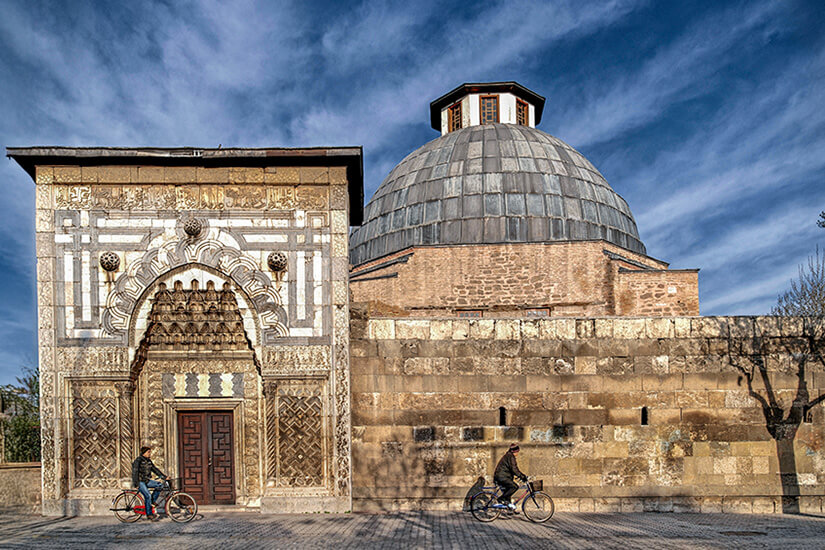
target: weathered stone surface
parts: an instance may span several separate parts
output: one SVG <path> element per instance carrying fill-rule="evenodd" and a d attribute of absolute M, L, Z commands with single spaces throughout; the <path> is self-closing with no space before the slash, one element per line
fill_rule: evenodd
<path fill-rule="evenodd" d="M 376 340 L 377 357 L 358 367 L 358 387 L 376 397 L 358 401 L 356 418 L 365 428 L 387 430 L 425 426 L 433 429 L 434 439 L 426 445 L 438 445 L 438 472 L 463 470 L 466 449 L 472 449 L 477 470 L 488 477 L 509 440 L 522 442 L 521 468 L 544 479 L 562 499 L 580 508 L 661 511 L 733 510 L 772 513 L 782 511 L 776 447 L 765 426 L 765 414 L 734 364 L 753 360 L 753 347 L 747 337 L 719 338 L 721 333 L 757 325 L 742 318 L 713 318 L 709 322 L 677 319 L 596 319 L 589 323 L 570 319 L 507 319 L 480 326 L 477 320 L 415 320 L 429 322 L 429 339 Z M 355 478 L 356 485 L 367 491 L 382 484 L 393 487 L 395 498 L 412 506 L 429 506 L 416 492 L 399 489 L 399 474 L 405 487 L 417 487 L 415 471 L 424 471 L 424 463 L 432 460 L 432 451 L 403 446 L 392 457 L 399 466 L 398 474 L 383 481 L 373 480 L 369 468 Z M 772 391 L 781 407 L 791 406 L 799 384 L 786 349 L 793 349 L 794 336 L 776 337 L 765 360 Z M 825 461 L 816 461 L 824 434 L 820 424 L 802 424 L 797 439 L 797 477 L 800 487 L 814 486 L 825 474 Z M 454 499 L 462 499 L 461 478 L 438 473 L 439 485 L 455 491 Z M 823 392 L 817 364 L 810 362 L 808 391 L 812 397 Z M 483 427 L 484 439 L 463 437 L 465 431 Z M 754 379 L 754 390 L 766 396 L 761 376 Z M 452 340 L 457 325 L 467 327 L 460 340 Z"/>
<path fill-rule="evenodd" d="M 348 510 L 351 492 L 350 413 L 350 351 L 366 362 L 359 365 L 363 374 L 380 353 L 377 341 L 395 339 L 395 321 L 389 321 L 390 332 L 372 331 L 349 347 L 347 171 L 336 166 L 334 200 L 330 192 L 330 170 L 326 166 L 248 167 L 203 167 L 199 158 L 190 165 L 177 161 L 175 166 L 115 165 L 37 166 L 36 227 L 41 397 L 43 511 L 50 514 L 74 510 L 105 514 L 141 443 L 155 446 L 155 462 L 175 477 L 181 477 L 177 416 L 183 410 L 222 410 L 230 412 L 237 441 L 227 447 L 234 453 L 234 503 L 258 509 L 262 503 L 291 502 L 301 494 L 304 509 L 310 503 L 333 502 L 335 509 Z M 267 267 L 267 256 L 280 253 L 283 268 L 277 275 Z M 373 379 L 381 393 L 395 390 L 394 378 Z M 458 387 L 455 381 L 442 380 L 430 384 Z M 374 405 L 391 408 L 380 396 Z M 449 365 L 446 357 L 433 363 Z M 429 368 L 435 377 L 441 366 Z"/>

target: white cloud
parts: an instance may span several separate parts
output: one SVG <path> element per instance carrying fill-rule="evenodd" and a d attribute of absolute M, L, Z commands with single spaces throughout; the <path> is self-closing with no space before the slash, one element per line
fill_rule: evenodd
<path fill-rule="evenodd" d="M 581 3 L 569 2 L 547 4 L 500 2 L 477 12 L 474 18 L 466 20 L 457 19 L 443 28 L 443 35 L 426 37 L 432 44 L 407 62 L 402 71 L 390 62 L 401 47 L 405 47 L 404 34 L 427 18 L 426 7 L 416 6 L 420 14 L 407 26 L 390 16 L 390 31 L 374 29 L 372 24 L 358 23 L 359 13 L 326 35 L 325 44 L 347 53 L 348 57 L 361 57 L 383 66 L 389 58 L 390 76 L 377 82 L 370 80 L 341 104 L 313 106 L 292 121 L 290 128 L 293 139 L 301 143 L 363 144 L 368 151 L 380 151 L 411 125 L 418 125 L 427 120 L 427 106 L 429 101 L 448 91 L 448 87 L 467 81 L 490 80 L 490 76 L 503 70 L 508 79 L 513 67 L 535 52 L 559 41 L 594 32 L 619 20 L 643 3 L 642 1 L 617 1 L 593 3 L 582 9 Z M 371 23 L 387 16 L 382 9 L 367 9 L 366 18 Z M 368 180 L 380 180 L 384 175 L 368 169 Z M 391 30 L 401 31 L 401 40 L 396 40 Z M 334 63 L 339 54 L 325 52 Z M 409 151 L 404 151 L 398 157 L 399 162 Z M 528 10 L 531 16 L 523 17 Z"/>
<path fill-rule="evenodd" d="M 762 2 L 749 6 L 744 14 L 742 7 L 713 14 L 689 28 L 670 44 L 665 46 L 636 70 L 601 79 L 595 78 L 577 88 L 582 92 L 578 109 L 568 111 L 568 116 L 561 115 L 557 132 L 567 141 L 579 147 L 612 139 L 631 129 L 652 121 L 676 101 L 680 101 L 706 93 L 717 72 L 725 65 L 731 52 L 740 50 L 747 41 L 755 39 L 754 30 L 768 21 L 781 7 L 775 3 Z"/>

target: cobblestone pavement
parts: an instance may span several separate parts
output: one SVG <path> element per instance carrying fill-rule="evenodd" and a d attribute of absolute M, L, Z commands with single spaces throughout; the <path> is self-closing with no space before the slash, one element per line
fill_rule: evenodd
<path fill-rule="evenodd" d="M 497 549 L 504 547 L 586 549 L 670 549 L 791 548 L 809 550 L 825 548 L 825 518 L 810 516 L 707 514 L 606 514 L 558 513 L 546 524 L 533 524 L 518 516 L 500 519 L 490 524 L 478 523 L 466 512 L 414 512 L 383 514 L 348 514 L 266 515 L 232 512 L 216 512 L 203 514 L 187 525 L 178 525 L 165 518 L 155 524 L 144 520 L 134 524 L 121 524 L 113 517 L 48 518 L 8 514 L 0 515 L 0 548 L 195 548 L 199 550 L 242 548 L 389 548 L 395 550 L 411 548 L 452 548 Z"/>

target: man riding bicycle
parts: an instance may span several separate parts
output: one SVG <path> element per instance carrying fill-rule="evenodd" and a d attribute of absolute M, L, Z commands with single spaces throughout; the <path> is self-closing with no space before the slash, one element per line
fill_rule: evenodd
<path fill-rule="evenodd" d="M 138 488 L 144 499 L 146 516 L 153 521 L 157 521 L 159 519 L 154 507 L 154 505 L 160 493 L 160 489 L 163 485 L 162 483 L 151 479 L 152 473 L 163 479 L 168 480 L 169 478 L 155 466 L 150 458 L 151 451 L 151 447 L 145 446 L 140 448 L 140 454 L 135 460 L 132 465 L 132 477 L 133 485 Z M 155 489 L 150 496 L 149 489 Z"/>
<path fill-rule="evenodd" d="M 523 481 L 527 481 L 527 476 L 519 470 L 516 459 L 519 449 L 518 443 L 513 443 L 497 464 L 494 474 L 495 483 L 503 488 L 503 493 L 498 499 L 501 504 L 505 504 L 511 512 L 516 512 L 516 507 L 510 500 L 513 494 L 518 490 L 518 486 L 514 481 L 514 477 L 518 477 Z"/>

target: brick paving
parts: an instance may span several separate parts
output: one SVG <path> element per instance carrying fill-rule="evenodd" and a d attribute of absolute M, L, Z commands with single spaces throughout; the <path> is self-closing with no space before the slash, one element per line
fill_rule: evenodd
<path fill-rule="evenodd" d="M 121 524 L 113 517 L 82 517 L 48 518 L 10 514 L 0 514 L 0 548 L 72 549 L 77 548 L 171 548 L 195 548 L 199 550 L 244 548 L 385 548 L 395 550 L 411 548 L 452 548 L 499 549 L 503 547 L 583 549 L 670 549 L 801 548 L 808 550 L 825 548 L 825 517 L 799 516 L 714 514 L 626 514 L 558 513 L 545 525 L 532 524 L 519 516 L 500 519 L 490 524 L 480 523 L 464 512 L 410 512 L 386 514 L 337 514 L 272 515 L 232 512 L 207 512 L 188 524 L 178 525 L 165 518 L 155 524 L 144 520 L 134 524 Z"/>

